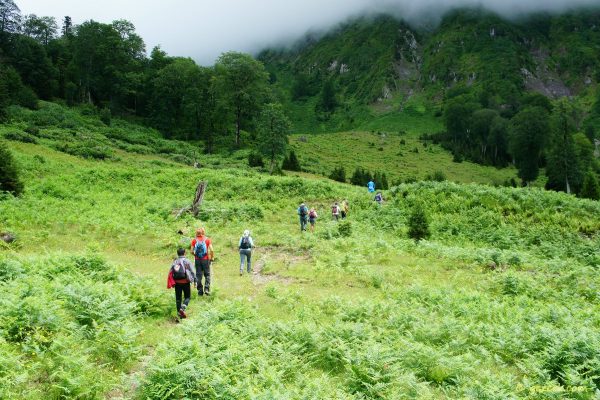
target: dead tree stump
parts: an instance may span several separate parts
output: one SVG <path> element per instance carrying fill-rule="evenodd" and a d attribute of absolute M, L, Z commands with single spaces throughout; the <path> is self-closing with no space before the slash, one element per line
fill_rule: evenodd
<path fill-rule="evenodd" d="M 198 216 L 203 200 L 207 185 L 207 181 L 201 181 L 197 186 L 193 202 L 191 206 L 185 207 L 181 209 L 178 213 L 175 218 L 178 219 L 182 215 L 187 212 L 192 212 L 195 218 Z"/>

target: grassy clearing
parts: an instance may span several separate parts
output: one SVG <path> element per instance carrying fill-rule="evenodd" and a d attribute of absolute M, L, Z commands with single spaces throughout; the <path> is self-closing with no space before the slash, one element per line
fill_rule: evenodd
<path fill-rule="evenodd" d="M 598 203 L 546 191 L 426 182 L 400 186 L 386 193 L 387 204 L 377 209 L 364 189 L 302 176 L 272 177 L 241 169 L 195 169 L 150 155 L 120 153 L 118 161 L 82 159 L 39 144 L 9 143 L 25 173 L 26 192 L 22 198 L 5 197 L 0 203 L 0 229 L 17 233 L 17 244 L 2 250 L 3 268 L 16 262 L 26 265 L 24 271 L 39 270 L 52 277 L 35 286 L 41 289 L 23 298 L 46 317 L 21 323 L 27 332 L 39 332 L 48 320 L 58 321 L 54 326 L 78 327 L 78 308 L 61 301 L 61 293 L 92 292 L 85 297 L 103 304 L 107 293 L 118 292 L 133 281 L 137 303 L 150 298 L 161 311 L 130 316 L 119 313 L 97 314 L 82 332 L 97 335 L 103 324 L 133 324 L 135 335 L 112 329 L 110 335 L 126 335 L 117 346 L 119 352 L 135 348 L 116 368 L 103 354 L 112 348 L 91 339 L 79 339 L 79 330 L 53 329 L 35 355 L 28 354 L 28 344 L 10 339 L 10 325 L 20 313 L 13 296 L 21 297 L 32 283 L 3 274 L 3 301 L 7 306 L 1 315 L 3 397 L 40 397 L 50 389 L 56 399 L 67 381 L 68 397 L 92 398 L 111 397 L 140 398 L 389 398 L 591 398 L 598 388 L 600 327 L 598 308 L 600 227 Z M 190 319 L 178 325 L 173 324 L 173 293 L 164 289 L 166 271 L 178 245 L 186 245 L 194 228 L 204 224 L 215 243 L 218 259 L 214 266 L 214 297 L 191 300 Z M 71 269 L 55 277 L 51 266 L 82 252 L 96 254 L 135 273 L 110 272 L 111 279 L 80 277 Z M 417 245 L 406 237 L 406 218 L 415 202 L 422 202 L 431 220 L 432 239 Z M 238 277 L 237 239 L 245 228 L 252 229 L 257 246 L 253 259 L 261 275 Z M 201 219 L 174 220 L 172 211 L 187 204 L 199 179 L 209 182 Z M 301 200 L 317 207 L 321 214 L 316 233 L 300 235 L 295 209 Z M 350 199 L 350 235 L 346 238 L 328 217 L 330 202 L 344 198 Z M 40 364 L 62 371 L 51 380 Z M 62 345 L 81 340 L 87 345 L 68 350 Z M 38 340 L 35 334 L 27 333 L 25 343 Z M 117 271 L 100 259 L 106 271 Z M 102 379 L 89 382 L 97 371 Z"/>
<path fill-rule="evenodd" d="M 483 166 L 468 162 L 456 163 L 452 161 L 452 156 L 439 146 L 421 142 L 416 131 L 404 133 L 379 131 L 371 132 L 356 131 L 348 132 L 308 135 L 293 135 L 290 139 L 291 146 L 297 153 L 303 168 L 310 172 L 317 174 L 329 175 L 334 168 L 340 166 L 344 166 L 348 179 L 357 167 L 365 168 L 370 171 L 378 171 L 385 172 L 391 182 L 403 181 L 409 178 L 423 179 L 437 171 L 442 171 L 449 180 L 464 183 L 478 183 L 499 185 L 516 176 L 516 169 L 499 169 Z"/>

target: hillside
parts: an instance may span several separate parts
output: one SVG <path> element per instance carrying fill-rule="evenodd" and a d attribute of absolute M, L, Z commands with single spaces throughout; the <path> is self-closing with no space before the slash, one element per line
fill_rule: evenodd
<path fill-rule="evenodd" d="M 363 18 L 345 23 L 322 36 L 309 36 L 289 49 L 264 51 L 259 56 L 280 86 L 284 100 L 289 106 L 298 132 L 354 129 L 366 120 L 376 117 L 383 111 L 401 114 L 408 108 L 423 104 L 431 115 L 437 111 L 449 88 L 469 87 L 477 98 L 484 96 L 486 104 L 495 104 L 509 111 L 517 109 L 523 92 L 537 92 L 554 99 L 567 96 L 585 97 L 592 93 L 599 80 L 600 11 L 596 9 L 577 11 L 558 16 L 546 15 L 527 16 L 517 21 L 510 21 L 482 10 L 465 9 L 449 12 L 436 27 L 411 26 L 389 16 Z M 324 112 L 319 105 L 322 89 L 328 81 L 333 82 L 339 106 L 332 112 Z"/>
<path fill-rule="evenodd" d="M 49 122 L 37 132 L 24 125 L 3 127 L 3 134 L 27 133 L 32 142 L 9 140 L 9 146 L 22 169 L 25 191 L 21 197 L 3 196 L 0 202 L 0 230 L 15 233 L 17 241 L 0 249 L 0 398 L 122 398 L 143 399 L 216 398 L 365 399 L 390 398 L 537 398 L 593 398 L 598 387 L 600 336 L 598 309 L 600 226 L 600 203 L 553 192 L 438 182 L 405 183 L 386 192 L 387 202 L 379 209 L 364 188 L 308 177 L 273 177 L 247 167 L 238 155 L 199 158 L 210 167 L 196 168 L 177 162 L 160 148 L 183 149 L 185 145 L 143 133 L 147 144 L 132 144 L 135 126 L 115 119 L 109 129 L 96 118 L 48 105 L 27 118 L 61 114 L 62 127 Z M 188 320 L 174 324 L 173 293 L 164 289 L 166 272 L 178 245 L 186 246 L 195 227 L 205 225 L 216 246 L 212 298 L 192 298 Z M 251 229 L 255 240 L 254 275 L 238 277 L 237 241 L 243 229 Z M 407 236 L 409 214 L 420 203 L 428 215 L 431 238 L 417 244 Z M 176 221 L 172 212 L 190 202 L 199 179 L 209 183 L 199 220 L 188 215 Z M 315 233 L 299 233 L 296 209 L 301 200 L 318 209 L 320 216 Z M 87 151 L 63 151 L 70 137 L 86 138 L 104 149 L 111 157 L 89 157 Z M 350 201 L 349 221 L 339 224 L 328 219 L 330 202 L 344 198 Z M 106 135 L 117 131 L 119 140 Z"/>

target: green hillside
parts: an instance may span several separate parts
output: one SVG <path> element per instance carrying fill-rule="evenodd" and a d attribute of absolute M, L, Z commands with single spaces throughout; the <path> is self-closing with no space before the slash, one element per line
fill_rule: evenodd
<path fill-rule="evenodd" d="M 466 9 L 449 12 L 436 27 L 412 26 L 388 16 L 360 19 L 343 24 L 322 37 L 311 37 L 286 50 L 268 50 L 258 55 L 279 84 L 284 101 L 288 102 L 297 132 L 301 133 L 355 129 L 363 123 L 378 116 L 377 110 L 403 115 L 404 104 L 411 104 L 414 97 L 424 100 L 426 109 L 438 110 L 449 88 L 469 88 L 476 98 L 485 98 L 485 104 L 500 106 L 509 113 L 518 109 L 523 93 L 537 92 L 554 99 L 567 96 L 586 96 L 596 87 L 600 65 L 598 29 L 600 14 L 597 9 L 576 11 L 558 16 L 546 15 L 527 16 L 517 21 L 510 21 L 480 9 Z M 334 112 L 319 112 L 319 97 L 326 81 L 333 81 L 339 105 Z"/>
<path fill-rule="evenodd" d="M 376 207 L 366 189 L 309 177 L 272 177 L 246 167 L 244 159 L 202 156 L 198 160 L 212 167 L 198 169 L 174 161 L 161 147 L 183 148 L 181 143 L 152 137 L 152 132 L 144 132 L 148 150 L 126 146 L 106 135 L 120 126 L 133 137 L 135 126 L 115 120 L 115 128 L 103 127 L 96 118 L 48 105 L 27 118 L 58 112 L 74 128 L 49 124 L 30 134 L 15 126 L 3 127 L 3 135 L 14 138 L 17 131 L 32 141 L 8 141 L 22 172 L 26 192 L 20 197 L 4 195 L 0 203 L 0 232 L 11 231 L 18 240 L 0 248 L 0 362 L 1 398 L 291 398 L 353 399 L 398 398 L 557 398 L 593 399 L 597 384 L 600 342 L 597 298 L 600 236 L 600 203 L 536 189 L 519 189 L 427 182 L 404 184 L 387 191 L 384 206 Z M 166 273 L 178 245 L 187 245 L 194 228 L 205 225 L 216 246 L 212 298 L 192 298 L 188 320 L 174 324 L 173 293 L 164 289 Z M 254 275 L 238 277 L 237 241 L 243 229 L 251 229 L 255 240 Z M 431 238 L 417 244 L 407 236 L 409 216 L 418 203 L 426 210 Z M 198 180 L 207 180 L 208 188 L 199 220 L 187 215 L 176 221 L 174 211 L 190 203 Z M 64 151 L 72 134 L 106 145 L 109 158 L 89 157 L 87 151 Z M 296 209 L 301 200 L 316 208 L 320 215 L 315 233 L 300 234 Z M 345 198 L 351 203 L 348 222 L 336 223 L 328 218 L 330 203 Z"/>

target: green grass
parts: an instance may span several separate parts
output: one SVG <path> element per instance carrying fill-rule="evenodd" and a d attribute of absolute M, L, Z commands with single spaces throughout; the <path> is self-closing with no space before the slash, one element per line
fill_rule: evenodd
<path fill-rule="evenodd" d="M 291 146 L 297 154 L 303 169 L 311 173 L 329 175 L 335 167 L 344 166 L 348 180 L 357 167 L 365 168 L 372 172 L 376 171 L 385 172 L 391 182 L 403 181 L 409 178 L 423 179 L 437 171 L 442 171 L 449 180 L 464 183 L 478 183 L 499 185 L 516 176 L 516 169 L 510 168 L 505 169 L 483 166 L 469 162 L 456 163 L 452 161 L 452 156 L 438 145 L 427 144 L 426 148 L 416 134 L 420 131 L 415 128 L 411 133 L 401 134 L 396 131 L 381 131 L 369 132 L 361 131 L 308 135 L 292 135 L 290 139 Z"/>
<path fill-rule="evenodd" d="M 385 193 L 387 200 L 382 209 L 375 206 L 364 188 L 340 184 L 304 172 L 298 176 L 271 177 L 247 168 L 222 168 L 244 160 L 222 157 L 218 167 L 197 169 L 171 161 L 158 153 L 142 154 L 115 149 L 116 157 L 105 160 L 88 159 L 58 151 L 53 146 L 65 128 L 56 128 L 51 139 L 41 138 L 39 144 L 8 142 L 22 170 L 26 189 L 22 198 L 4 197 L 0 201 L 0 230 L 16 233 L 17 243 L 0 248 L 0 302 L 0 387 L 4 398 L 233 398 L 237 399 L 516 398 L 594 398 L 600 361 L 599 277 L 600 203 L 536 189 L 514 189 L 447 182 L 406 183 Z M 455 164 L 439 148 L 419 144 L 417 127 L 403 135 L 347 132 L 333 135 L 307 135 L 307 143 L 291 138 L 303 162 L 311 155 L 318 166 L 353 165 L 356 157 L 382 160 L 362 166 L 376 170 L 406 159 L 408 163 L 391 175 L 398 178 L 440 169 L 457 182 L 503 180 L 510 171 L 488 170 L 465 163 Z M 188 320 L 175 325 L 173 292 L 165 289 L 167 271 L 178 245 L 186 246 L 194 229 L 202 224 L 214 241 L 217 259 L 213 269 L 213 297 L 192 299 Z M 251 229 L 257 246 L 253 257 L 262 274 L 238 277 L 237 241 L 244 229 Z M 418 201 L 428 214 L 432 238 L 417 244 L 407 238 L 407 216 Z M 190 203 L 198 180 L 209 181 L 200 219 L 188 216 L 175 221 L 173 211 Z M 343 238 L 328 213 L 333 200 L 349 199 L 351 235 Z M 300 234 L 295 208 L 301 201 L 318 208 L 320 217 L 315 234 Z M 114 304 L 127 308 L 152 303 L 157 312 L 136 312 L 127 319 Z M 41 318 L 23 321 L 15 297 L 35 311 Z M 10 332 L 15 320 L 26 333 L 27 343 L 15 342 Z M 401 138 L 409 149 L 419 146 L 419 154 L 396 156 Z M 99 267 L 81 275 L 73 269 L 73 256 L 87 267 Z M 121 325 L 108 335 L 105 326 Z M 13 271 L 27 272 L 21 279 Z"/>

